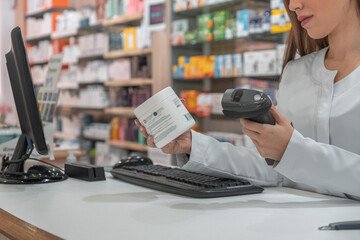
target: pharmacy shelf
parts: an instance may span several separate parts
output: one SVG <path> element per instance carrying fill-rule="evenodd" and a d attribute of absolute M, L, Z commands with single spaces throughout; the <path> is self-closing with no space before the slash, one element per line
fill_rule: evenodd
<path fill-rule="evenodd" d="M 56 107 L 58 108 L 62 111 L 70 111 L 74 110 L 79 111 L 103 111 L 104 109 L 104 108 L 88 106 L 76 106 L 60 105 Z"/>
<path fill-rule="evenodd" d="M 35 66 L 39 66 L 48 64 L 48 60 L 45 60 L 43 61 L 30 62 L 32 61 L 29 62 L 30 67 Z"/>
<path fill-rule="evenodd" d="M 83 55 L 78 58 L 78 62 L 83 61 L 90 61 L 94 60 L 103 59 L 103 54 L 86 54 L 88 55 Z"/>
<path fill-rule="evenodd" d="M 72 83 L 74 82 L 68 83 L 63 83 L 59 82 L 57 86 L 58 89 L 65 90 L 75 90 L 79 88 L 77 87 L 79 87 L 77 83 Z"/>
<path fill-rule="evenodd" d="M 77 84 L 80 85 L 104 85 L 104 82 L 102 81 L 78 81 Z"/>
<path fill-rule="evenodd" d="M 119 50 L 111 51 L 107 53 L 104 54 L 104 58 L 107 59 L 112 59 L 128 57 L 135 56 L 139 56 L 149 54 L 153 51 L 152 50 L 151 48 L 144 48 L 144 49 L 126 50 Z"/>
<path fill-rule="evenodd" d="M 43 34 L 45 35 L 40 35 L 35 37 L 27 38 L 26 41 L 27 44 L 36 44 L 40 41 L 46 40 L 50 40 L 51 38 L 51 34 Z"/>
<path fill-rule="evenodd" d="M 94 136 L 87 136 L 83 135 L 82 137 L 87 140 L 94 141 L 100 141 L 104 142 L 108 140 L 108 139 L 96 137 Z"/>
<path fill-rule="evenodd" d="M 108 81 L 104 83 L 105 86 L 112 87 L 120 87 L 135 86 L 139 86 L 150 85 L 154 82 L 153 81 L 152 79 L 140 78 L 133 78 L 135 79 L 123 80 L 118 80 Z"/>
<path fill-rule="evenodd" d="M 66 39 L 72 37 L 76 37 L 78 33 L 78 30 L 76 29 L 70 29 L 72 30 L 67 30 L 63 31 L 55 32 L 51 34 L 51 39 Z"/>
<path fill-rule="evenodd" d="M 195 78 L 171 78 L 175 81 L 184 82 L 196 82 L 205 80 L 209 79 L 213 81 L 217 81 L 229 80 L 233 80 L 237 78 L 242 78 L 259 79 L 272 81 L 276 81 L 279 79 L 280 75 L 276 74 L 262 74 L 258 75 L 249 75 L 251 76 L 243 75 L 238 76 L 220 77 L 213 77 Z"/>
<path fill-rule="evenodd" d="M 54 138 L 61 138 L 65 139 L 70 140 L 76 139 L 78 137 L 75 134 L 63 132 L 54 132 L 53 134 Z"/>
<path fill-rule="evenodd" d="M 138 12 L 138 13 L 120 16 L 115 18 L 110 19 L 102 21 L 102 26 L 106 27 L 115 26 L 119 26 L 123 25 L 130 26 L 136 26 L 140 25 L 140 23 L 143 17 L 143 12 Z"/>
<path fill-rule="evenodd" d="M 114 147 L 127 149 L 130 150 L 145 152 L 148 151 L 148 146 L 143 144 L 138 144 L 140 143 L 126 141 L 114 140 L 107 140 L 106 143 L 107 144 Z"/>
<path fill-rule="evenodd" d="M 172 48 L 182 50 L 191 50 L 202 51 L 205 44 L 206 45 L 207 45 L 211 48 L 218 48 L 224 46 L 231 48 L 230 46 L 229 45 L 233 46 L 232 48 L 235 48 L 237 46 L 243 45 L 250 41 L 259 42 L 283 43 L 287 37 L 289 33 L 289 32 L 274 33 L 266 32 L 264 33 L 257 33 L 251 34 L 247 36 L 230 39 L 216 40 L 203 42 L 199 42 L 189 43 L 181 45 L 172 45 Z"/>
<path fill-rule="evenodd" d="M 67 61 L 63 61 L 62 64 L 64 66 L 73 65 L 78 63 L 78 59 L 74 59 L 74 60 Z"/>
<path fill-rule="evenodd" d="M 111 108 L 106 108 L 105 111 L 106 114 L 117 115 L 131 117 L 135 117 L 134 113 L 134 109 L 136 108 L 126 107 L 113 107 Z"/>
<path fill-rule="evenodd" d="M 67 10 L 73 10 L 73 8 L 67 8 L 53 7 L 55 8 L 50 7 L 52 8 L 40 9 L 39 10 L 29 13 L 26 14 L 25 18 L 38 18 L 42 17 L 45 13 L 57 12 L 61 12 Z"/>
<path fill-rule="evenodd" d="M 83 26 L 82 25 L 79 29 L 78 27 L 78 35 L 85 35 L 85 34 L 101 32 L 103 31 L 103 27 L 102 22 L 99 22 L 93 25 Z"/>
<path fill-rule="evenodd" d="M 269 0 L 258 0 L 254 1 L 242 0 L 224 0 L 224 1 L 214 4 L 209 4 L 201 7 L 179 11 L 173 11 L 172 14 L 173 20 L 189 17 L 195 17 L 198 15 L 224 9 L 224 8 L 229 9 L 230 9 L 236 6 L 239 6 L 239 4 L 245 4 L 246 8 L 259 7 L 265 7 L 269 6 Z"/>

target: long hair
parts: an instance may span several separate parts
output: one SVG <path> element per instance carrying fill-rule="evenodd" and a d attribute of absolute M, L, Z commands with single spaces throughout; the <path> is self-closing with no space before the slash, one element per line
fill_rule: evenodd
<path fill-rule="evenodd" d="M 287 41 L 287 46 L 285 51 L 283 64 L 282 68 L 282 72 L 288 62 L 294 59 L 296 54 L 303 56 L 319 50 L 329 45 L 328 38 L 329 37 L 325 37 L 321 39 L 312 39 L 307 33 L 305 29 L 301 27 L 300 23 L 297 19 L 296 14 L 289 9 L 289 4 L 290 0 L 283 0 L 286 9 L 290 19 L 292 26 Z M 360 0 L 357 0 L 357 12 L 360 17 Z"/>

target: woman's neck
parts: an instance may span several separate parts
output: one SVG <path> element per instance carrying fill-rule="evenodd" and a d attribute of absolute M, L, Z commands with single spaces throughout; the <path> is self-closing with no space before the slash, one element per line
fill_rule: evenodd
<path fill-rule="evenodd" d="M 332 33 L 330 33 L 328 37 L 329 41 L 329 49 L 326 58 L 331 61 L 340 62 L 350 58 L 354 58 L 355 57 L 360 60 L 360 18 L 356 11 L 351 11 L 347 17 L 344 21 L 336 27 Z"/>

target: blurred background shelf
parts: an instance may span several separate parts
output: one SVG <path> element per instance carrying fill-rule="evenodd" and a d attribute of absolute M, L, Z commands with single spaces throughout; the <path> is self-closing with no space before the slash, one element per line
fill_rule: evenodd
<path fill-rule="evenodd" d="M 104 54 L 104 58 L 107 59 L 113 59 L 126 57 L 135 56 L 139 56 L 148 54 L 152 53 L 152 49 L 150 48 L 146 48 L 144 49 L 126 50 L 119 50 L 111 51 L 107 53 Z"/>
<path fill-rule="evenodd" d="M 105 113 L 107 114 L 123 116 L 131 117 L 135 117 L 134 113 L 134 109 L 136 108 L 126 107 L 113 107 L 111 108 L 105 108 Z"/>
<path fill-rule="evenodd" d="M 143 18 L 143 13 L 141 12 L 137 12 L 137 13 L 126 15 L 121 16 L 106 20 L 105 19 L 102 23 L 102 26 L 106 27 L 115 26 L 138 26 Z"/>
<path fill-rule="evenodd" d="M 129 149 L 136 151 L 144 152 L 148 151 L 148 149 L 147 145 L 145 145 L 133 142 L 117 140 L 107 140 L 106 143 L 113 147 Z"/>
<path fill-rule="evenodd" d="M 111 87 L 118 87 L 135 86 L 139 86 L 150 85 L 152 84 L 154 80 L 150 79 L 142 78 L 133 78 L 135 79 L 125 80 L 117 80 L 107 81 L 103 84 L 106 86 Z"/>

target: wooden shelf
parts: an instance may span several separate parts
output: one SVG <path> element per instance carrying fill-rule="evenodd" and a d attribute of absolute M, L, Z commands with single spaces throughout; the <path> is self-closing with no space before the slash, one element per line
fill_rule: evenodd
<path fill-rule="evenodd" d="M 107 140 L 106 143 L 107 144 L 114 147 L 122 148 L 131 150 L 140 151 L 144 152 L 148 150 L 148 146 L 146 145 L 141 144 L 134 142 L 125 141 L 115 140 Z"/>
<path fill-rule="evenodd" d="M 49 34 L 43 34 L 45 35 L 41 35 L 33 37 L 27 38 L 26 41 L 27 44 L 35 44 L 40 41 L 45 40 L 49 40 L 51 39 L 51 35 Z"/>
<path fill-rule="evenodd" d="M 78 137 L 74 134 L 61 132 L 54 132 L 53 136 L 55 137 L 53 138 L 60 138 L 72 140 L 72 139 L 76 139 Z"/>
<path fill-rule="evenodd" d="M 88 61 L 101 59 L 103 58 L 103 54 L 97 53 L 99 54 L 90 54 L 82 55 L 78 58 L 78 62 L 81 61 Z"/>
<path fill-rule="evenodd" d="M 132 86 L 136 86 L 151 85 L 153 81 L 152 79 L 138 78 L 133 78 L 135 79 L 124 80 L 120 80 L 106 81 L 104 84 L 109 87 L 121 87 Z"/>
<path fill-rule="evenodd" d="M 77 89 L 79 88 L 77 83 L 60 83 L 62 82 L 58 83 L 57 88 L 60 89 Z"/>
<path fill-rule="evenodd" d="M 136 108 L 124 107 L 114 107 L 112 108 L 106 108 L 105 111 L 106 114 L 118 115 L 131 117 L 135 117 L 134 113 L 134 109 Z"/>
<path fill-rule="evenodd" d="M 107 59 L 123 58 L 124 57 L 139 56 L 149 54 L 153 51 L 152 50 L 151 48 L 146 48 L 144 49 L 126 50 L 119 50 L 111 51 L 107 53 L 104 54 L 104 58 Z"/>
<path fill-rule="evenodd" d="M 67 30 L 59 32 L 55 32 L 51 34 L 51 38 L 54 39 L 64 39 L 77 36 L 78 32 L 78 30 L 76 29 L 70 29 L 72 30 Z"/>
<path fill-rule="evenodd" d="M 104 108 L 97 108 L 89 106 L 88 107 L 86 106 L 75 106 L 61 105 L 56 107 L 58 108 L 58 109 L 63 112 L 70 112 L 74 110 L 79 111 L 94 111 L 98 112 L 100 111 L 104 111 Z"/>
<path fill-rule="evenodd" d="M 40 9 L 36 11 L 29 13 L 26 14 L 25 18 L 29 18 L 31 17 L 35 18 L 39 18 L 43 16 L 45 13 L 56 12 L 61 12 L 67 10 L 72 10 L 72 8 L 66 8 L 56 7 L 52 8 L 53 7 L 45 9 Z"/>
<path fill-rule="evenodd" d="M 139 25 L 139 24 L 143 17 L 143 13 L 141 12 L 140 12 L 133 14 L 129 15 L 125 15 L 103 21 L 102 25 L 106 27 L 110 26 L 119 25 L 132 25 L 134 24 Z"/>

